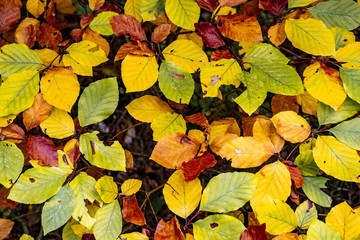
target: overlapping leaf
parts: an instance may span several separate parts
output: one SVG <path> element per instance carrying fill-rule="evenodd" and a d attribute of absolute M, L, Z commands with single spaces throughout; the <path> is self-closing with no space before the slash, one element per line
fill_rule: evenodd
<path fill-rule="evenodd" d="M 24 157 L 20 149 L 13 143 L 5 141 L 0 141 L 0 176 L 0 183 L 7 188 L 10 188 L 12 185 L 16 180 L 20 174 L 22 170 L 22 168 L 24 164 Z"/>
<path fill-rule="evenodd" d="M 174 0 L 172 1 L 166 1 L 165 4 L 165 10 L 167 15 L 171 21 L 172 22 L 178 26 L 182 28 L 191 30 L 195 30 L 194 24 L 197 22 L 200 16 L 200 8 L 195 1 L 189 0 Z"/>

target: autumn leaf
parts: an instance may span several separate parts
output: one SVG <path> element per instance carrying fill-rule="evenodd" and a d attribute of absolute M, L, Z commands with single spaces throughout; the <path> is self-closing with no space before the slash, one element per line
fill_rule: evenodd
<path fill-rule="evenodd" d="M 182 172 L 184 176 L 184 181 L 189 182 L 197 178 L 201 172 L 207 168 L 215 166 L 217 162 L 215 159 L 214 155 L 208 152 L 205 152 L 204 154 L 199 157 L 194 158 L 188 162 L 184 162 L 181 167 L 182 168 Z"/>
<path fill-rule="evenodd" d="M 145 41 L 147 39 L 145 35 L 145 33 L 141 26 L 139 21 L 137 20 L 132 16 L 130 15 L 121 14 L 113 16 L 109 19 L 110 23 L 115 35 L 118 36 L 125 34 L 129 34 L 131 35 L 133 40 Z"/>
<path fill-rule="evenodd" d="M 24 111 L 23 114 L 23 122 L 27 130 L 29 130 L 37 126 L 43 121 L 47 118 L 48 118 L 51 112 L 52 108 L 52 106 L 46 102 L 43 98 L 42 94 L 37 94 L 35 97 L 33 105 L 29 108 Z"/>
<path fill-rule="evenodd" d="M 58 156 L 57 149 L 51 140 L 42 136 L 36 135 L 30 135 L 27 142 L 26 147 L 28 155 L 33 159 L 38 160 L 40 164 L 45 165 L 54 166 L 58 166 Z"/>
<path fill-rule="evenodd" d="M 185 239 L 180 229 L 180 226 L 176 217 L 175 215 L 170 221 L 166 222 L 162 219 L 161 219 L 156 228 L 155 234 L 154 236 L 154 240 L 163 240 L 168 239 L 181 240 L 185 240 Z"/>
<path fill-rule="evenodd" d="M 146 224 L 146 221 L 144 215 L 139 207 L 138 203 L 136 199 L 135 195 L 131 195 L 123 198 L 122 213 L 122 215 L 124 219 L 124 221 L 132 223 L 137 225 L 142 226 Z"/>

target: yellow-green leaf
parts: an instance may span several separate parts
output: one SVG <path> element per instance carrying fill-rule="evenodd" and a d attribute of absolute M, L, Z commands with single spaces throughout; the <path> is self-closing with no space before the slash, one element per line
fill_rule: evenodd
<path fill-rule="evenodd" d="M 349 31 L 342 28 L 336 27 L 329 28 L 332 32 L 334 36 L 336 48 L 337 51 L 340 48 L 344 47 L 347 45 L 355 42 L 355 37 L 354 33 Z"/>
<path fill-rule="evenodd" d="M 113 177 L 107 176 L 106 175 L 97 180 L 97 182 L 95 186 L 96 191 L 97 191 L 104 203 L 111 203 L 117 197 L 118 193 L 118 188 L 116 184 L 113 180 Z"/>
<path fill-rule="evenodd" d="M 122 79 L 124 84 L 126 88 L 126 92 L 135 92 L 147 90 L 149 88 L 154 85 L 157 80 L 159 73 L 158 68 L 158 64 L 155 56 L 149 56 L 151 57 L 136 55 L 132 55 L 128 54 L 123 61 L 121 65 L 121 69 Z"/>
<path fill-rule="evenodd" d="M 334 229 L 328 225 L 319 220 L 315 219 L 314 219 L 308 230 L 306 240 L 317 240 L 321 239 L 328 240 L 326 239 L 337 240 L 343 240 L 339 232 L 338 232 Z"/>
<path fill-rule="evenodd" d="M 114 34 L 108 18 L 112 17 L 119 14 L 118 13 L 110 11 L 106 11 L 101 13 L 100 13 L 90 22 L 89 27 L 92 30 L 102 35 L 106 35 L 106 36 Z"/>
<path fill-rule="evenodd" d="M 174 62 L 176 65 L 190 73 L 196 72 L 195 71 L 205 65 L 208 61 L 207 55 L 205 53 L 197 44 L 190 40 L 176 40 L 169 45 L 164 49 L 162 53 L 165 59 L 168 61 Z"/>
<path fill-rule="evenodd" d="M 140 9 L 140 5 L 142 1 L 140 0 L 127 0 L 125 3 L 124 8 L 125 14 L 130 15 L 134 17 L 139 21 L 141 22 L 142 19 Z"/>
<path fill-rule="evenodd" d="M 9 189 L 16 180 L 22 171 L 22 170 L 24 163 L 24 157 L 20 149 L 13 143 L 6 141 L 0 141 L 0 184 Z"/>
<path fill-rule="evenodd" d="M 84 65 L 83 65 L 79 63 L 73 58 L 68 54 L 64 54 L 66 55 L 63 55 L 63 60 L 64 66 L 71 67 L 73 70 L 73 72 L 79 75 L 86 76 L 93 76 L 92 66 Z"/>
<path fill-rule="evenodd" d="M 18 44 L 14 43 L 5 45 L 1 48 L 0 61 L 0 73 L 3 77 L 7 77 L 15 73 L 20 73 L 29 70 L 33 71 L 38 70 L 43 63 L 35 51 L 31 50 L 27 45 L 23 44 Z"/>
<path fill-rule="evenodd" d="M 64 227 L 62 233 L 62 239 L 65 240 L 81 240 L 81 237 L 75 234 L 72 228 L 73 224 L 74 225 L 79 223 L 73 219 L 67 223 Z"/>
<path fill-rule="evenodd" d="M 165 11 L 164 6 L 165 8 L 165 0 L 141 0 L 140 8 L 142 19 L 143 17 L 143 21 L 148 21 L 155 20 L 156 18 L 155 13 L 157 13 L 157 16 L 160 17 L 163 13 Z"/>
<path fill-rule="evenodd" d="M 345 201 L 333 207 L 327 215 L 325 219 L 327 224 L 333 228 L 340 233 L 343 238 L 347 240 L 355 240 L 360 239 L 360 216 L 357 210 L 353 210 Z"/>
<path fill-rule="evenodd" d="M 111 146 L 105 146 L 103 142 L 99 140 L 96 135 L 100 132 L 96 131 L 93 131 L 95 132 L 82 134 L 80 137 L 80 149 L 81 153 L 83 153 L 85 158 L 93 165 L 110 170 L 119 171 L 126 171 L 126 164 L 125 153 L 121 145 L 118 141 L 114 142 Z"/>
<path fill-rule="evenodd" d="M 289 0 L 288 3 L 288 8 L 291 9 L 289 8 L 301 7 L 306 6 L 312 3 L 318 1 L 316 0 Z"/>
<path fill-rule="evenodd" d="M 303 176 L 303 184 L 302 188 L 307 197 L 312 201 L 321 206 L 326 207 L 330 207 L 332 201 L 330 197 L 322 191 L 321 190 L 320 188 L 326 188 L 325 182 L 326 183 L 328 179 L 324 178 L 325 177 L 311 176 Z"/>
<path fill-rule="evenodd" d="M 325 25 L 322 21 L 310 18 L 306 19 L 299 18 L 301 19 L 290 19 L 286 20 L 285 29 L 288 39 L 292 42 L 293 46 L 305 52 L 310 54 L 317 55 L 329 56 L 335 54 L 335 42 L 333 36 L 331 32 Z"/>
<path fill-rule="evenodd" d="M 80 85 L 77 78 L 77 75 L 65 68 L 53 68 L 45 73 L 40 82 L 41 90 L 43 97 L 47 102 L 53 106 L 70 112 L 72 107 L 76 101 L 79 95 L 80 89 Z"/>
<path fill-rule="evenodd" d="M 34 240 L 34 238 L 27 234 L 23 234 L 20 238 L 19 240 Z"/>
<path fill-rule="evenodd" d="M 217 97 L 219 92 L 219 87 L 223 85 L 233 85 L 237 88 L 240 84 L 240 80 L 238 76 L 242 71 L 238 62 L 234 59 L 223 59 L 207 63 L 204 67 L 201 68 L 200 77 L 203 94 L 204 97 Z"/>
<path fill-rule="evenodd" d="M 142 181 L 137 179 L 128 179 L 124 181 L 124 182 L 121 186 L 121 191 L 123 195 L 129 196 L 133 194 L 136 194 L 140 189 L 142 185 Z"/>
<path fill-rule="evenodd" d="M 344 47 L 337 50 L 334 56 L 335 59 L 340 62 L 345 62 L 341 64 L 342 66 L 343 67 L 351 69 L 359 69 L 360 71 L 360 42 L 356 42 L 349 44 Z"/>
<path fill-rule="evenodd" d="M 200 180 L 197 178 L 190 182 L 185 182 L 182 170 L 178 170 L 172 174 L 165 185 L 163 189 L 163 193 L 165 201 L 168 207 L 172 212 L 181 217 L 185 219 L 196 209 L 200 201 L 202 188 L 201 185 Z"/>
<path fill-rule="evenodd" d="M 313 155 L 316 163 L 322 171 L 323 171 L 327 174 L 344 181 L 351 181 L 360 182 L 360 157 L 357 153 L 357 151 L 349 147 L 345 144 L 339 141 L 335 138 L 331 136 L 318 136 L 316 141 L 316 145 L 313 151 Z"/>
<path fill-rule="evenodd" d="M 273 200 L 261 206 L 259 206 L 259 210 L 256 211 L 257 215 L 257 218 L 261 224 L 266 223 L 266 231 L 273 235 L 277 235 L 282 233 L 289 232 L 293 231 L 297 226 L 297 220 L 296 216 L 294 212 L 289 205 L 284 202 L 280 200 Z"/>
<path fill-rule="evenodd" d="M 354 118 L 354 119 L 347 121 L 345 121 L 332 128 L 328 130 L 335 135 L 337 139 L 344 143 L 350 147 L 360 151 L 360 128 L 359 130 L 360 122 L 360 118 Z"/>
<path fill-rule="evenodd" d="M 261 44 L 257 44 L 254 46 L 248 51 L 247 52 L 245 56 L 247 61 L 253 62 L 266 60 L 275 61 L 279 63 L 286 64 L 290 61 L 281 51 L 272 45 L 271 44 L 263 43 L 259 43 Z"/>
<path fill-rule="evenodd" d="M 17 114 L 32 106 L 34 99 L 35 95 L 39 92 L 39 73 L 36 71 L 25 71 L 21 73 L 15 73 L 9 76 L 7 80 L 1 84 L 0 89 L 0 117 L 7 116 L 11 114 Z"/>
<path fill-rule="evenodd" d="M 186 133 L 186 123 L 182 115 L 175 113 L 164 113 L 154 118 L 151 124 L 151 128 L 153 131 L 153 139 L 154 141 L 158 141 L 163 137 L 172 133 L 178 132 L 181 133 Z"/>
<path fill-rule="evenodd" d="M 301 172 L 303 176 L 314 176 L 318 175 L 320 170 L 316 164 L 314 160 L 312 150 L 307 150 L 303 152 L 300 151 L 300 153 L 296 158 L 294 162 L 297 166 Z"/>
<path fill-rule="evenodd" d="M 202 195 L 199 211 L 222 212 L 227 212 L 239 209 L 240 208 L 245 205 L 246 202 L 249 201 L 255 190 L 257 182 L 257 176 L 251 173 L 239 172 L 235 172 L 231 173 L 223 173 L 216 176 L 211 179 L 204 190 Z"/>
<path fill-rule="evenodd" d="M 116 200 L 111 203 L 104 205 L 96 212 L 96 221 L 93 227 L 93 229 L 94 235 L 96 239 L 108 240 L 112 240 L 116 239 L 121 232 L 122 228 L 122 216 L 120 206 L 118 200 Z"/>
<path fill-rule="evenodd" d="M 293 111 L 283 111 L 274 115 L 271 119 L 276 128 L 276 130 L 284 139 L 293 143 L 301 142 L 305 140 L 309 136 L 311 132 L 311 128 L 308 122 L 302 117 L 295 112 Z"/>
<path fill-rule="evenodd" d="M 73 59 L 77 62 L 82 65 L 89 66 L 93 67 L 98 65 L 107 61 L 108 59 L 106 56 L 106 54 L 102 49 L 98 47 L 96 43 L 86 40 L 84 40 L 77 43 L 74 43 L 69 46 L 66 50 Z"/>
<path fill-rule="evenodd" d="M 342 82 L 343 80 L 344 89 L 348 96 L 352 99 L 360 103 L 360 69 L 349 69 L 341 67 L 340 68 L 340 75 Z"/>
<path fill-rule="evenodd" d="M 42 131 L 50 137 L 53 138 L 62 139 L 70 136 L 74 134 L 75 132 L 75 128 L 73 120 L 69 114 L 64 110 L 59 109 L 57 108 L 53 108 L 51 113 L 49 117 L 40 124 Z"/>
<path fill-rule="evenodd" d="M 197 23 L 200 16 L 200 8 L 196 2 L 197 1 L 191 0 L 166 0 L 165 5 L 165 11 L 171 22 L 180 27 L 186 29 L 191 30 L 195 30 L 194 24 Z"/>
<path fill-rule="evenodd" d="M 299 227 L 302 229 L 308 229 L 313 219 L 317 219 L 318 213 L 315 206 L 312 201 L 306 200 L 297 207 L 295 212 L 297 220 L 298 227 Z"/>

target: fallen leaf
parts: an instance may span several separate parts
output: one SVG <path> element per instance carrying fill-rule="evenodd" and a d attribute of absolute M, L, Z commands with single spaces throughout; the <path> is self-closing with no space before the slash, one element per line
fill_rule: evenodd
<path fill-rule="evenodd" d="M 39 135 L 30 135 L 27 142 L 26 147 L 27 152 L 31 159 L 39 160 L 39 164 L 43 165 L 54 166 L 58 166 L 58 154 L 57 149 L 51 140 Z"/>
<path fill-rule="evenodd" d="M 19 20 L 21 16 L 20 8 L 22 7 L 22 4 L 20 0 L 0 0 L 0 34 L 10 31 Z"/>
<path fill-rule="evenodd" d="M 8 199 L 7 198 L 9 194 L 11 189 L 8 189 L 4 187 L 0 187 L 0 208 L 5 209 L 14 209 L 18 204 L 19 203 Z"/>
<path fill-rule="evenodd" d="M 100 7 L 104 5 L 105 0 L 90 0 L 88 1 L 89 5 L 89 8 L 93 11 L 97 11 Z"/>
<path fill-rule="evenodd" d="M 0 239 L 5 239 L 10 233 L 13 227 L 14 223 L 13 221 L 6 219 L 0 219 Z"/>
<path fill-rule="evenodd" d="M 185 119 L 186 122 L 194 124 L 202 127 L 206 129 L 209 128 L 209 124 L 207 119 L 205 115 L 204 114 L 199 112 L 199 113 L 194 114 L 189 116 L 186 116 Z"/>
<path fill-rule="evenodd" d="M 110 46 L 106 39 L 101 36 L 101 35 L 96 32 L 92 31 L 90 28 L 86 28 L 82 36 L 83 40 L 87 40 L 96 43 L 105 53 L 107 57 L 110 51 Z"/>
<path fill-rule="evenodd" d="M 298 113 L 299 109 L 296 98 L 296 96 L 288 96 L 277 94 L 274 96 L 273 97 L 271 103 L 271 108 L 274 115 L 282 111 L 294 111 L 294 112 Z"/>
<path fill-rule="evenodd" d="M 13 123 L 1 129 L 0 127 L 0 137 L 7 141 L 15 143 L 19 143 L 27 139 L 24 132 L 22 128 L 16 124 Z"/>
<path fill-rule="evenodd" d="M 29 130 L 36 127 L 49 116 L 52 110 L 52 106 L 45 101 L 41 93 L 40 93 L 35 96 L 35 97 L 33 105 L 29 108 L 24 111 L 22 115 L 23 115 L 23 122 L 25 126 L 26 130 Z"/>
<path fill-rule="evenodd" d="M 216 9 L 219 3 L 218 4 L 218 0 L 196 0 L 199 6 L 200 7 L 205 10 L 210 12 L 214 12 Z"/>
<path fill-rule="evenodd" d="M 169 222 L 165 222 L 162 218 L 161 220 L 158 224 L 155 231 L 154 240 L 185 240 L 183 234 L 180 229 L 180 226 L 176 217 L 175 215 Z"/>
<path fill-rule="evenodd" d="M 69 156 L 70 160 L 72 163 L 73 164 L 77 161 L 81 154 L 80 152 L 79 145 L 79 140 L 77 139 L 71 139 L 65 144 L 64 148 L 64 152 Z"/>
<path fill-rule="evenodd" d="M 195 179 L 199 176 L 201 172 L 207 168 L 215 166 L 217 162 L 215 159 L 214 155 L 206 151 L 202 156 L 194 158 L 188 162 L 183 162 L 182 167 L 181 166 L 184 179 L 187 183 Z"/>
<path fill-rule="evenodd" d="M 154 54 L 154 52 L 149 49 L 145 43 L 138 41 L 130 41 L 130 42 L 123 44 L 120 48 L 116 54 L 114 61 L 118 61 L 124 59 L 128 54 L 137 55 L 144 56 L 142 55 L 149 56 L 153 56 Z"/>
<path fill-rule="evenodd" d="M 280 22 L 270 27 L 268 31 L 268 36 L 270 40 L 275 46 L 279 46 L 280 45 L 286 40 L 285 23 L 286 22 Z"/>
<path fill-rule="evenodd" d="M 130 34 L 133 40 L 146 41 L 147 39 L 144 31 L 139 21 L 137 20 L 132 16 L 130 15 L 120 14 L 109 18 L 110 24 L 116 36 L 120 36 L 126 34 Z"/>
<path fill-rule="evenodd" d="M 38 29 L 36 37 L 39 44 L 43 47 L 45 46 L 56 51 L 57 51 L 59 47 L 58 46 L 62 41 L 62 36 L 61 32 L 52 26 L 46 23 L 42 23 Z"/>
<path fill-rule="evenodd" d="M 219 0 L 219 6 L 222 7 L 232 7 L 243 3 L 247 1 L 248 0 Z"/>
<path fill-rule="evenodd" d="M 265 229 L 266 229 L 266 223 L 259 225 L 251 225 L 247 228 L 245 230 L 242 234 L 240 240 L 266 240 L 268 239 L 266 235 Z"/>
<path fill-rule="evenodd" d="M 232 54 L 227 50 L 216 50 L 212 52 L 211 57 L 211 61 L 217 61 L 221 59 L 230 59 L 234 58 L 234 55 Z"/>
<path fill-rule="evenodd" d="M 73 29 L 70 34 L 71 36 L 75 41 L 75 42 L 79 42 L 82 36 L 83 36 L 84 30 L 77 28 L 75 29 Z"/>
<path fill-rule="evenodd" d="M 268 12 L 274 15 L 279 15 L 284 9 L 287 6 L 288 0 L 260 0 L 259 3 L 263 8 L 264 9 Z"/>
<path fill-rule="evenodd" d="M 133 194 L 134 195 L 124 197 L 123 200 L 122 215 L 125 221 L 128 222 L 141 226 L 145 225 L 146 223 L 146 221 L 144 215 L 139 207 L 137 200 L 135 195 Z"/>
<path fill-rule="evenodd" d="M 152 32 L 151 38 L 153 42 L 157 43 L 161 42 L 166 39 L 170 32 L 171 28 L 171 24 L 161 24 L 155 28 L 153 34 Z"/>
<path fill-rule="evenodd" d="M 301 172 L 297 166 L 296 164 L 291 161 L 283 161 L 283 162 L 288 169 L 289 170 L 291 179 L 294 181 L 296 188 L 298 188 L 302 187 L 303 183 L 303 177 Z"/>
<path fill-rule="evenodd" d="M 195 25 L 196 32 L 203 40 L 206 45 L 207 46 L 211 48 L 217 48 L 225 45 L 225 42 L 223 41 L 216 28 L 214 25 L 208 22 L 203 22 L 205 23 L 197 23 L 193 24 Z"/>
<path fill-rule="evenodd" d="M 80 25 L 82 29 L 86 28 L 95 17 L 95 15 L 93 14 L 85 14 L 80 21 Z"/>

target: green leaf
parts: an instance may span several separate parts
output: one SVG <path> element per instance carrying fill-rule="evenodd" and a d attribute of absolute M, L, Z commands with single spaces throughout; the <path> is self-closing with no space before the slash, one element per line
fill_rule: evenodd
<path fill-rule="evenodd" d="M 79 122 L 82 127 L 99 122 L 109 117 L 115 110 L 117 106 L 119 98 L 118 84 L 116 78 L 107 78 L 95 82 L 91 84 L 85 89 L 80 97 L 78 105 L 79 117 Z"/>
<path fill-rule="evenodd" d="M 246 229 L 242 222 L 234 217 L 228 215 L 222 214 L 216 214 L 207 217 L 203 219 L 197 221 L 193 224 L 194 230 L 193 228 L 195 239 L 198 240 L 220 239 L 223 240 L 236 240 L 240 239 L 241 233 Z"/>
<path fill-rule="evenodd" d="M 21 203 L 32 204 L 37 204 L 45 202 L 48 199 L 56 194 L 60 189 L 62 185 L 65 181 L 69 173 L 57 167 L 39 166 L 41 165 L 29 169 L 20 175 L 20 177 L 11 190 L 8 199 Z"/>
<path fill-rule="evenodd" d="M 313 219 L 317 219 L 318 214 L 315 206 L 311 201 L 307 200 L 306 200 L 297 207 L 295 212 L 298 224 L 298 226 L 302 229 L 308 229 Z"/>
<path fill-rule="evenodd" d="M 348 30 L 352 30 L 360 26 L 360 5 L 352 0 L 330 0 L 325 2 L 321 2 L 315 6 L 308 9 L 315 18 L 320 20 L 324 22 L 327 27 L 339 27 Z"/>
<path fill-rule="evenodd" d="M 151 128 L 153 131 L 153 137 L 154 141 L 158 141 L 163 137 L 172 133 L 173 133 L 177 132 L 186 134 L 186 123 L 182 115 L 174 113 L 165 113 L 160 115 L 153 120 L 151 124 Z"/>
<path fill-rule="evenodd" d="M 200 205 L 200 211 L 221 212 L 227 212 L 241 208 L 248 201 L 249 201 L 255 190 L 257 182 L 257 176 L 251 173 L 237 172 L 231 173 L 223 173 L 216 176 L 211 179 L 206 187 L 203 192 Z"/>
<path fill-rule="evenodd" d="M 348 96 L 357 102 L 360 103 L 360 70 L 358 69 L 349 69 L 341 67 L 340 68 L 340 77 L 343 82 L 344 89 Z"/>
<path fill-rule="evenodd" d="M 105 203 L 111 203 L 117 197 L 118 193 L 118 188 L 116 184 L 113 180 L 113 177 L 107 176 L 106 175 L 98 179 L 98 180 L 95 186 L 96 191 L 98 192 L 101 198 L 104 202 Z"/>
<path fill-rule="evenodd" d="M 22 171 L 22 170 L 24 163 L 24 157 L 21 150 L 13 143 L 6 141 L 0 141 L 0 184 L 9 189 L 16 180 Z"/>
<path fill-rule="evenodd" d="M 108 18 L 112 17 L 119 14 L 118 13 L 110 11 L 106 11 L 101 13 L 100 13 L 90 22 L 89 27 L 92 30 L 102 35 L 104 35 L 106 36 L 114 34 Z"/>
<path fill-rule="evenodd" d="M 180 27 L 186 29 L 195 31 L 195 29 L 194 24 L 197 23 L 200 16 L 200 8 L 196 2 L 197 1 L 191 0 L 166 0 L 165 5 L 165 10 L 167 15 L 171 22 Z"/>
<path fill-rule="evenodd" d="M 7 80 L 1 84 L 0 89 L 0 117 L 1 117 L 13 114 L 17 114 L 23 111 L 32 106 L 34 99 L 35 95 L 39 92 L 39 73 L 36 71 L 26 71 L 21 73 L 15 73 L 9 76 Z"/>
<path fill-rule="evenodd" d="M 140 6 L 140 10 L 143 21 L 151 21 L 156 19 L 155 13 L 157 13 L 157 16 L 161 16 L 165 10 L 165 0 L 142 0 Z"/>
<path fill-rule="evenodd" d="M 191 74 L 187 72 L 173 63 L 168 61 L 163 61 L 160 67 L 159 75 L 158 79 L 160 90 L 162 91 L 166 98 L 177 103 L 189 104 L 191 98 L 194 92 L 195 84 Z"/>
<path fill-rule="evenodd" d="M 360 111 L 360 104 L 354 101 L 349 98 L 346 98 L 345 100 L 338 109 L 336 112 L 334 109 L 327 105 L 323 103 L 319 102 L 317 110 L 317 114 L 319 123 L 319 125 L 323 125 L 337 123 L 355 115 L 356 114 Z"/>
<path fill-rule="evenodd" d="M 100 141 L 96 135 L 100 132 L 97 131 L 93 131 L 95 132 L 82 134 L 80 137 L 80 150 L 84 155 L 85 159 L 86 159 L 93 165 L 110 170 L 119 171 L 126 171 L 126 163 L 125 154 L 123 149 L 121 145 L 118 141 L 114 142 L 112 146 L 105 146 L 102 141 Z"/>
<path fill-rule="evenodd" d="M 107 204 L 106 204 L 102 207 L 96 212 L 96 221 L 93 228 L 93 231 L 96 239 L 108 240 L 112 240 L 116 239 L 121 232 L 122 228 L 122 216 L 120 206 L 118 200 L 116 200 L 111 203 Z"/>
<path fill-rule="evenodd" d="M 288 0 L 288 8 L 291 9 L 289 8 L 301 7 L 306 6 L 312 3 L 318 1 L 316 0 Z"/>
<path fill-rule="evenodd" d="M 303 176 L 314 176 L 318 175 L 320 170 L 316 164 L 313 157 L 313 153 L 312 150 L 307 150 L 305 151 L 300 153 L 296 158 L 294 162 L 297 166 L 301 172 Z"/>
<path fill-rule="evenodd" d="M 44 230 L 44 235 L 50 232 L 59 228 L 66 223 L 71 216 L 75 206 L 74 195 L 72 190 L 68 184 L 63 186 L 57 194 L 51 198 L 45 203 L 41 214 L 41 218 L 42 226 Z"/>
<path fill-rule="evenodd" d="M 355 42 L 355 37 L 354 33 L 344 29 L 337 27 L 332 27 L 330 29 L 334 36 L 335 41 L 336 49 L 337 50 L 348 45 Z"/>
<path fill-rule="evenodd" d="M 350 147 L 356 149 L 356 150 L 360 150 L 360 127 L 359 129 L 360 123 L 360 118 L 354 118 L 354 119 L 340 123 L 340 124 L 333 128 L 329 129 L 329 131 L 335 135 L 337 139 L 344 143 Z"/>
<path fill-rule="evenodd" d="M 14 43 L 5 45 L 1 48 L 0 61 L 0 73 L 3 77 L 7 77 L 14 73 L 20 73 L 27 70 L 31 70 L 33 71 L 38 70 L 41 65 L 43 64 L 41 60 L 35 51 L 31 50 L 27 45 Z"/>
<path fill-rule="evenodd" d="M 332 201 L 330 197 L 322 191 L 321 192 L 320 188 L 326 188 L 325 183 L 329 180 L 323 177 L 311 176 L 303 176 L 303 184 L 302 188 L 306 196 L 312 201 L 321 206 L 326 207 L 330 207 Z"/>
<path fill-rule="evenodd" d="M 290 61 L 283 53 L 272 45 L 270 44 L 264 43 L 260 43 L 251 48 L 245 55 L 246 59 L 252 62 L 267 60 L 274 61 L 278 63 L 285 64 L 286 64 Z"/>
<path fill-rule="evenodd" d="M 96 220 L 96 219 L 91 217 L 85 204 L 86 199 L 92 203 L 96 200 L 102 205 L 102 200 L 95 189 L 96 181 L 93 177 L 89 176 L 84 172 L 82 172 L 74 178 L 69 184 L 75 196 L 75 207 L 72 216 L 74 219 L 79 221 L 83 225 L 89 229 L 92 227 Z"/>
<path fill-rule="evenodd" d="M 62 233 L 62 239 L 65 240 L 81 240 L 81 237 L 75 234 L 72 228 L 72 225 L 77 224 L 79 223 L 73 219 L 67 223 L 64 227 Z"/>
<path fill-rule="evenodd" d="M 338 232 L 334 229 L 328 225 L 319 220 L 315 219 L 311 224 L 307 233 L 307 240 L 318 240 L 322 239 L 327 240 L 327 239 L 336 240 L 343 240 L 339 232 Z"/>

